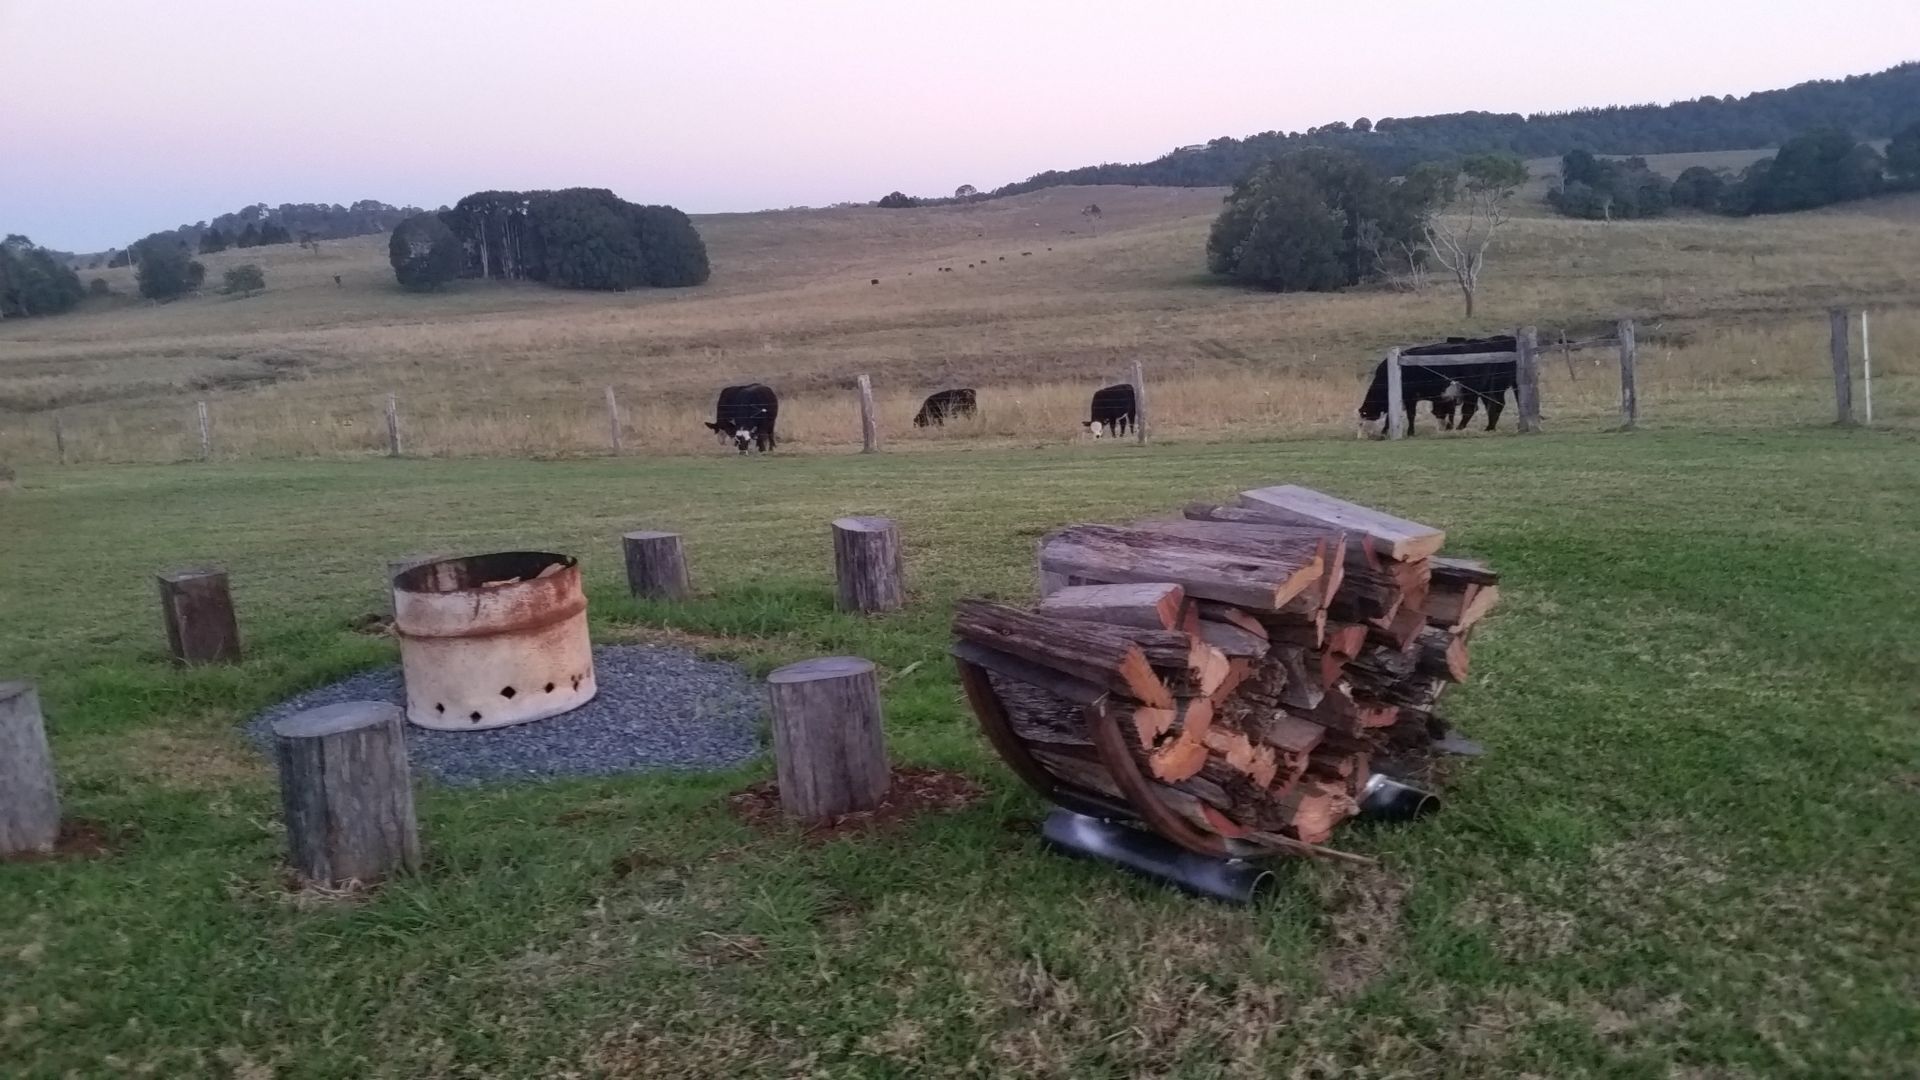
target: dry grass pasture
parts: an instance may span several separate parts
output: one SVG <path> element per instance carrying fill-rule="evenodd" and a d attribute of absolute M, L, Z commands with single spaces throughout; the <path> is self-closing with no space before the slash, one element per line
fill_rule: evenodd
<path fill-rule="evenodd" d="M 1920 426 L 1914 350 L 1920 345 L 1920 197 L 1900 197 L 1791 217 L 1739 220 L 1689 216 L 1607 224 L 1520 214 L 1490 255 L 1479 318 L 1462 321 L 1458 294 L 1440 279 L 1421 293 L 1366 288 L 1336 295 L 1270 295 L 1219 284 L 1204 274 L 1203 244 L 1221 189 L 1061 188 L 963 207 L 773 211 L 700 217 L 716 271 L 705 288 L 603 295 L 471 281 L 430 297 L 405 294 L 393 284 L 382 237 L 206 256 L 210 282 L 241 261 L 262 264 L 269 289 L 248 299 L 209 292 L 163 306 L 137 301 L 128 269 L 99 272 L 119 295 L 89 302 L 77 315 L 0 325 L 0 461 L 52 461 L 57 413 L 71 461 L 168 461 L 197 453 L 194 401 L 210 403 L 216 457 L 290 457 L 378 454 L 386 394 L 398 395 L 410 455 L 600 454 L 609 447 L 603 388 L 617 389 L 630 453 L 719 453 L 702 427 L 718 386 L 757 379 L 781 391 L 783 443 L 792 451 L 841 451 L 858 442 L 853 376 L 874 376 L 886 438 L 897 448 L 963 441 L 1028 445 L 1076 438 L 1090 390 L 1145 362 L 1156 432 L 1172 438 L 1346 436 L 1366 372 L 1387 345 L 1535 323 L 1545 336 L 1601 333 L 1621 313 L 1643 319 L 1641 391 L 1646 422 L 1716 427 L 1830 419 L 1824 307 L 1843 302 L 1875 311 L 1876 419 L 1895 426 Z M 1617 386 L 1608 355 L 1588 354 L 1572 363 L 1550 357 L 1544 391 L 1549 423 L 1592 429 L 1613 419 Z M 925 393 L 959 384 L 980 388 L 982 417 L 938 431 L 917 432 L 908 421 Z M 1100 204 L 1098 235 L 1080 209 Z"/>

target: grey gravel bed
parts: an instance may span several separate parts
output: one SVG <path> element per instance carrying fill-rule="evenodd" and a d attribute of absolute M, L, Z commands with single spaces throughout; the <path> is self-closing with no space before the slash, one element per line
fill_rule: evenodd
<path fill-rule="evenodd" d="M 452 784 L 600 775 L 664 769 L 715 769 L 736 766 L 759 753 L 758 721 L 763 711 L 763 691 L 742 669 L 728 663 L 704 660 L 682 649 L 639 646 L 604 646 L 593 649 L 598 693 L 591 702 L 567 714 L 525 724 L 473 732 L 429 730 L 406 724 L 411 768 Z M 271 753 L 271 722 L 309 708 L 355 700 L 378 700 L 404 705 L 403 681 L 398 666 L 360 673 L 290 699 L 253 717 L 244 727 L 249 738 Z"/>

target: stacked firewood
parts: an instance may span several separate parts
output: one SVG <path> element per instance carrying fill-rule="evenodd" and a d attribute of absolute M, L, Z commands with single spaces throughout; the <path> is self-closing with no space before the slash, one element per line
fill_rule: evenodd
<path fill-rule="evenodd" d="M 1301 850 L 1323 843 L 1357 807 L 1379 755 L 1416 756 L 1445 734 L 1435 706 L 1444 687 L 1468 678 L 1468 638 L 1498 599 L 1497 575 L 1480 562 L 1440 557 L 1443 532 L 1307 489 L 1283 485 L 1243 492 L 1235 505 L 1193 504 L 1178 516 L 1123 525 L 1074 525 L 1043 538 L 1039 554 L 1042 601 L 1031 611 L 983 601 L 962 601 L 955 615 L 956 655 L 983 728 L 1016 771 L 1061 802 L 1128 807 L 1151 827 L 1237 841 L 1236 850 Z"/>

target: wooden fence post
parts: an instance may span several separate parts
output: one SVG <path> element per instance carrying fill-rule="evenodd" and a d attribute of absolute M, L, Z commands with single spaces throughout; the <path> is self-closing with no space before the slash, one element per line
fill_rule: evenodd
<path fill-rule="evenodd" d="M 382 702 L 347 702 L 309 710 L 274 722 L 282 799 L 291 861 L 305 880 L 333 887 L 351 881 L 370 883 L 419 868 L 420 851 L 400 706 Z"/>
<path fill-rule="evenodd" d="M 395 613 L 394 588 L 394 579 L 402 573 L 418 566 L 452 557 L 452 553 L 444 552 L 416 552 L 386 561 L 386 573 L 383 590 L 387 612 L 390 619 Z"/>
<path fill-rule="evenodd" d="M 805 661 L 775 670 L 768 678 L 777 780 L 782 806 L 787 815 L 807 822 L 878 806 L 888 791 L 889 773 L 880 700 L 874 664 L 858 657 L 829 657 Z"/>
<path fill-rule="evenodd" d="M 607 409 L 612 453 L 617 456 L 623 452 L 622 425 L 614 388 L 610 385 L 605 388 L 605 398 Z"/>
<path fill-rule="evenodd" d="M 874 453 L 879 449 L 880 439 L 874 405 L 870 377 L 862 373 L 856 380 L 859 397 L 861 419 L 862 453 Z"/>
<path fill-rule="evenodd" d="M 1516 392 L 1520 413 L 1518 425 L 1520 433 L 1538 433 L 1541 429 L 1537 336 L 1535 327 L 1525 327 L 1516 331 Z"/>
<path fill-rule="evenodd" d="M 1134 425 L 1137 444 L 1143 445 L 1147 440 L 1149 432 L 1149 417 L 1147 392 L 1142 361 L 1134 360 L 1131 366 L 1130 381 L 1133 389 L 1135 405 Z"/>
<path fill-rule="evenodd" d="M 839 610 L 872 614 L 896 610 L 905 604 L 902 557 L 897 527 L 891 520 L 881 517 L 848 517 L 835 520 L 832 524 L 836 574 L 836 599 Z"/>
<path fill-rule="evenodd" d="M 1621 429 L 1628 431 L 1635 430 L 1638 415 L 1637 402 L 1636 368 L 1637 356 L 1636 328 L 1634 321 L 1630 318 L 1618 320 L 1617 327 L 1621 383 Z"/>
<path fill-rule="evenodd" d="M 199 438 L 199 458 L 204 461 L 210 457 L 210 421 L 208 405 L 205 401 L 198 401 L 196 407 Z"/>
<path fill-rule="evenodd" d="M 389 445 L 388 457 L 402 457 L 403 449 L 397 407 L 396 395 L 390 392 L 387 396 L 385 407 L 385 420 Z"/>
<path fill-rule="evenodd" d="M 1397 347 L 1389 350 L 1384 361 L 1386 373 L 1386 437 L 1390 440 L 1398 440 L 1406 437 L 1407 419 L 1404 407 L 1403 372 L 1401 365 L 1401 350 Z"/>
<path fill-rule="evenodd" d="M 176 664 L 189 665 L 238 660 L 242 654 L 227 572 L 217 569 L 186 569 L 159 574 L 158 581 L 170 654 Z"/>
<path fill-rule="evenodd" d="M 1835 392 L 1837 416 L 1836 423 L 1842 426 L 1852 426 L 1855 421 L 1852 403 L 1850 361 L 1849 314 L 1845 307 L 1830 308 L 1830 350 Z"/>
<path fill-rule="evenodd" d="M 58 841 L 60 810 L 52 758 L 45 734 L 44 723 L 35 687 L 28 682 L 0 681 L 0 856 L 52 849 Z"/>
<path fill-rule="evenodd" d="M 62 416 L 57 410 L 52 417 L 54 439 L 56 446 L 57 457 L 59 464 L 64 465 L 68 463 L 68 458 Z"/>
<path fill-rule="evenodd" d="M 635 596 L 676 601 L 684 600 L 691 592 L 682 536 L 676 533 L 652 531 L 636 531 L 623 534 L 623 552 L 631 594 Z"/>

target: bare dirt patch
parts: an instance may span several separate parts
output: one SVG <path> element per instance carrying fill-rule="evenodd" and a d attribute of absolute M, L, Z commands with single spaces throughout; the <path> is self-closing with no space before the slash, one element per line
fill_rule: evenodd
<path fill-rule="evenodd" d="M 76 818 L 62 821 L 58 838 L 53 849 L 45 852 L 34 851 L 22 852 L 0 857 L 0 862 L 29 863 L 62 860 L 83 860 L 107 857 L 114 853 L 117 846 L 132 837 L 132 831 L 127 828 L 115 828 L 97 820 Z"/>
<path fill-rule="evenodd" d="M 1325 877 L 1318 889 L 1329 942 L 1320 959 L 1322 982 L 1336 998 L 1349 998 L 1361 992 L 1390 965 L 1400 945 L 1407 886 L 1399 878 L 1375 866 Z"/>
<path fill-rule="evenodd" d="M 854 812 L 802 827 L 800 832 L 809 842 L 822 842 L 846 835 L 856 835 L 890 829 L 928 812 L 959 810 L 974 803 L 984 794 L 981 785 L 965 775 L 944 770 L 916 767 L 895 767 L 892 772 L 889 791 L 879 806 L 871 810 Z M 763 831 L 786 831 L 795 825 L 783 815 L 776 782 L 768 779 L 727 796 L 730 810 L 746 824 Z"/>

